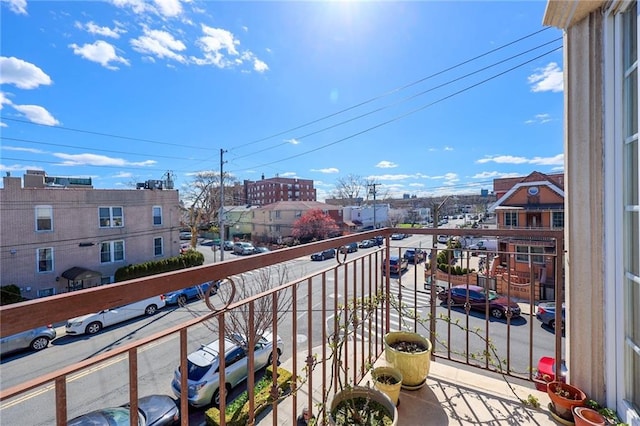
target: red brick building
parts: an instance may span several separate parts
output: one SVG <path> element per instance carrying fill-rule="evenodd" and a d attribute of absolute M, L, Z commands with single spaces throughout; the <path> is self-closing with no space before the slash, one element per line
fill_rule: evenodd
<path fill-rule="evenodd" d="M 316 201 L 316 191 L 313 180 L 293 178 L 287 178 L 277 177 L 265 179 L 263 175 L 261 180 L 257 181 L 244 180 L 244 195 L 247 203 L 254 205 L 265 205 L 282 201 Z"/>

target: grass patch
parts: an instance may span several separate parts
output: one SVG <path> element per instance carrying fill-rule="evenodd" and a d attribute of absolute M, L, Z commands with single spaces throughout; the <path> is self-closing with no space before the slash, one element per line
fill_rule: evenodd
<path fill-rule="evenodd" d="M 248 391 L 245 391 L 226 406 L 225 413 L 226 424 L 230 426 L 243 426 L 247 424 L 249 416 L 249 398 Z M 272 366 L 268 366 L 263 377 L 254 385 L 254 418 L 265 409 L 273 402 L 270 393 L 272 382 Z M 292 373 L 282 368 L 278 367 L 276 372 L 277 376 L 277 386 L 280 395 L 284 394 L 290 387 L 292 377 Z M 213 407 L 205 411 L 205 418 L 207 425 L 219 426 L 221 422 L 220 418 L 221 416 L 218 407 Z"/>

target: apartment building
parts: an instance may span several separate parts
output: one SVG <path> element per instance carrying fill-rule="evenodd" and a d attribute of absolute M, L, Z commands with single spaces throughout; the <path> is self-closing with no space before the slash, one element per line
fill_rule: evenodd
<path fill-rule="evenodd" d="M 638 126 L 639 118 L 638 53 L 638 5 L 636 1 L 609 0 L 605 1 L 549 0 L 542 23 L 564 30 L 564 95 L 566 206 L 565 224 L 566 246 L 567 360 L 570 382 L 580 386 L 590 397 L 603 402 L 618 413 L 627 424 L 640 426 L 640 152 Z"/>
<path fill-rule="evenodd" d="M 343 230 L 345 226 L 343 222 L 342 207 L 334 206 L 319 202 L 313 201 L 282 201 L 257 208 L 251 212 L 252 220 L 252 237 L 254 240 L 267 241 L 279 241 L 283 239 L 291 237 L 294 223 L 308 211 L 317 209 L 321 210 L 335 221 L 339 228 Z"/>
<path fill-rule="evenodd" d="M 95 286 L 112 282 L 116 270 L 122 266 L 179 255 L 178 229 L 180 216 L 177 190 L 151 189 L 94 189 L 89 178 L 67 178 L 51 177 L 40 171 L 27 171 L 23 178 L 7 176 L 3 178 L 3 186 L 0 190 L 0 227 L 2 231 L 0 242 L 0 285 L 14 284 L 21 288 L 23 298 L 36 298 Z"/>
<path fill-rule="evenodd" d="M 281 201 L 316 201 L 316 191 L 313 180 L 293 178 L 287 178 L 277 177 L 264 179 L 264 174 L 261 180 L 255 181 L 245 180 L 244 185 L 245 199 L 247 204 L 258 205 L 265 205 Z"/>

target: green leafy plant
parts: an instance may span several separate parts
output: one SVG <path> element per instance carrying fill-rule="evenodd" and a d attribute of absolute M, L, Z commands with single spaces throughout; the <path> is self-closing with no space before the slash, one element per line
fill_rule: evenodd
<path fill-rule="evenodd" d="M 623 423 L 619 418 L 616 412 L 612 409 L 604 407 L 594 400 L 590 399 L 586 401 L 586 406 L 599 412 L 606 420 L 610 425 L 623 426 L 628 426 L 627 423 Z"/>

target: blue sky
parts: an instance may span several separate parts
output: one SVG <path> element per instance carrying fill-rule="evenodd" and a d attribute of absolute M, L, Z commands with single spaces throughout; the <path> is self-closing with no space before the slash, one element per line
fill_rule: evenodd
<path fill-rule="evenodd" d="M 563 97 L 561 31 L 541 26 L 546 1 L 523 2 L 368 2 L 346 1 L 314 2 L 206 2 L 177 0 L 85 2 L 1 0 L 0 109 L 0 171 L 20 177 L 26 169 L 44 169 L 49 175 L 92 177 L 96 188 L 122 188 L 172 172 L 178 188 L 189 183 L 197 171 L 220 170 L 220 149 L 226 150 L 224 169 L 240 180 L 278 176 L 314 179 L 320 202 L 335 189 L 336 180 L 352 174 L 377 181 L 388 195 L 479 194 L 481 189 L 492 189 L 493 178 L 529 175 L 533 170 L 549 173 L 563 170 Z"/>

